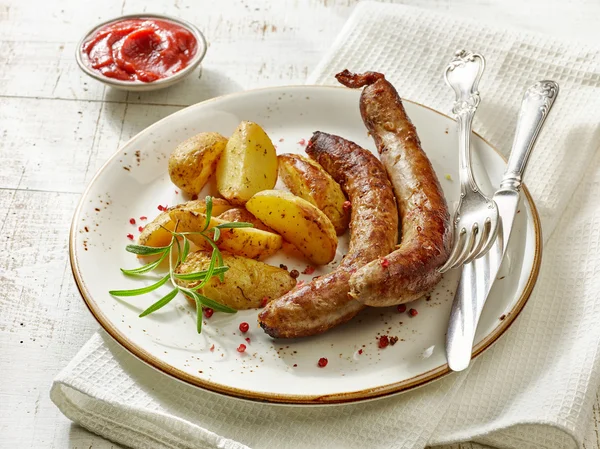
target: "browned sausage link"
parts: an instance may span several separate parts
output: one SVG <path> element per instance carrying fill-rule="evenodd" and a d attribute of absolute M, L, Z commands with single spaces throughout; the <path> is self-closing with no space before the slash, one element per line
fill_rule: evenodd
<path fill-rule="evenodd" d="M 278 338 L 290 338 L 314 335 L 325 331 L 354 317 L 365 306 L 349 296 L 349 281 L 352 273 L 365 264 L 392 251 L 397 241 L 397 225 L 398 215 L 391 185 L 379 160 L 368 151 L 340 137 L 318 132 L 313 135 L 305 151 L 322 166 L 340 185 L 350 199 L 352 209 L 350 225 L 350 238 L 349 251 L 337 269 L 328 274 L 296 288 L 268 305 L 259 315 L 259 322 L 267 334 Z"/>
<path fill-rule="evenodd" d="M 442 276 L 437 269 L 447 260 L 450 250 L 450 217 L 445 199 L 437 177 L 429 160 L 423 151 L 415 128 L 406 114 L 402 102 L 395 89 L 382 75 L 369 72 L 363 75 L 355 75 L 345 71 L 335 76 L 341 83 L 350 87 L 366 86 L 361 95 L 360 108 L 364 122 L 375 141 L 382 161 L 391 180 L 398 203 L 402 230 L 401 243 L 398 249 L 383 259 L 371 262 L 357 271 L 350 279 L 351 295 L 367 306 L 388 306 L 408 302 L 419 298 L 432 289 Z"/>

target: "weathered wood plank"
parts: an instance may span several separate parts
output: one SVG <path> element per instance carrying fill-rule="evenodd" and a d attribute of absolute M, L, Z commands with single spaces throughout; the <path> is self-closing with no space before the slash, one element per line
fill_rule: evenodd
<path fill-rule="evenodd" d="M 114 125 L 110 118 L 111 114 L 122 114 L 123 105 L 70 101 L 3 98 L 0 104 L 0 124 L 4 138 L 0 142 L 0 163 L 3 167 L 0 187 L 52 191 L 80 192 L 86 183 L 84 173 L 95 145 L 108 145 L 107 140 L 115 139 L 115 133 L 109 129 Z M 112 146 L 116 146 L 116 140 Z"/>
<path fill-rule="evenodd" d="M 50 445 L 56 422 L 64 419 L 49 399 L 48 391 L 52 378 L 78 350 L 82 342 L 96 330 L 97 326 L 78 295 L 68 264 L 68 237 L 71 216 L 78 200 L 79 194 L 65 193 L 0 190 L 0 209 L 7 211 L 0 234 L 0 344 L 0 363 L 4 386 L 0 391 L 0 447 L 46 447 Z"/>
<path fill-rule="evenodd" d="M 203 30 L 209 43 L 202 79 L 198 70 L 187 80 L 172 89 L 135 95 L 128 101 L 146 103 L 188 105 L 222 93 L 269 85 L 303 83 L 309 71 L 318 61 L 345 20 L 356 0 L 347 0 L 339 2 L 284 1 L 273 4 L 266 2 L 248 2 L 241 0 L 222 0 L 217 4 L 210 0 L 191 2 L 165 2 L 161 0 L 111 0 L 100 9 L 93 2 L 62 1 L 60 8 L 47 6 L 53 2 L 45 3 L 49 15 L 39 12 L 32 2 L 11 2 L 7 6 L 9 19 L 2 22 L 7 25 L 0 28 L 0 60 L 5 61 L 0 67 L 0 96 L 100 100 L 127 101 L 127 93 L 108 88 L 105 92 L 102 84 L 85 76 L 77 67 L 73 56 L 80 36 L 91 26 L 121 13 L 159 12 L 185 18 Z"/>

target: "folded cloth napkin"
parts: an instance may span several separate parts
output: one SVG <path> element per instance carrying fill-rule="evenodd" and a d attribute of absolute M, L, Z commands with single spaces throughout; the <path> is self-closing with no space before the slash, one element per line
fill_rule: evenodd
<path fill-rule="evenodd" d="M 509 149 L 523 90 L 535 80 L 554 79 L 560 84 L 561 92 L 530 161 L 526 181 L 542 217 L 545 247 L 539 282 L 523 313 L 503 338 L 474 362 L 470 371 L 454 375 L 407 394 L 360 404 L 312 408 L 250 403 L 216 395 L 172 380 L 139 362 L 101 332 L 92 338 L 55 380 L 50 397 L 68 418 L 118 443 L 137 448 L 286 448 L 290 447 L 375 448 L 421 448 L 427 445 L 469 440 L 504 448 L 564 448 L 581 446 L 599 384 L 600 310 L 600 173 L 599 131 L 600 115 L 600 49 L 527 32 L 502 29 L 410 7 L 367 2 L 359 4 L 327 56 L 309 79 L 309 83 L 335 84 L 333 74 L 345 68 L 355 71 L 374 70 L 384 72 L 403 97 L 448 112 L 454 96 L 441 79 L 445 65 L 456 49 L 467 48 L 484 54 L 488 63 L 480 88 L 483 99 L 473 127 L 506 155 Z"/>

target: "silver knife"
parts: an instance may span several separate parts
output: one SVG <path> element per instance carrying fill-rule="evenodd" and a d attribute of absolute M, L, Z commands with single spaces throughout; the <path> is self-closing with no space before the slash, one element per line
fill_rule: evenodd
<path fill-rule="evenodd" d="M 466 369 L 470 362 L 475 332 L 484 304 L 496 278 L 508 244 L 519 201 L 521 182 L 533 146 L 559 92 L 559 87 L 556 82 L 546 80 L 535 83 L 526 90 L 522 103 L 512 149 L 504 176 L 493 198 L 497 205 L 501 219 L 501 227 L 492 249 L 484 256 L 469 264 L 463 266 L 461 276 L 451 311 L 446 341 L 446 353 L 449 366 L 454 372 Z"/>

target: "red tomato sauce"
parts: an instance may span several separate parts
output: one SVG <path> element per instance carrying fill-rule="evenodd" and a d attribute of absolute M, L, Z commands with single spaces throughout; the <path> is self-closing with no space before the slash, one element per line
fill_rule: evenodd
<path fill-rule="evenodd" d="M 134 81 L 151 82 L 168 77 L 185 68 L 196 54 L 198 46 L 197 40 L 189 30 L 170 21 L 147 18 L 126 19 L 108 24 L 100 28 L 87 40 L 83 43 L 81 51 L 87 57 L 89 66 L 106 77 L 127 81 Z"/>

